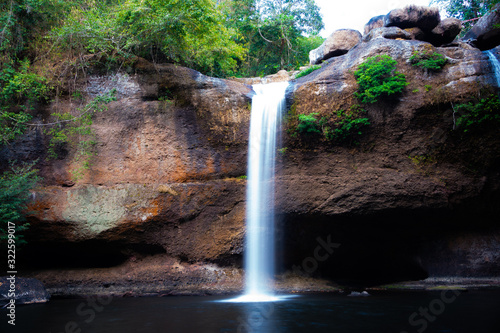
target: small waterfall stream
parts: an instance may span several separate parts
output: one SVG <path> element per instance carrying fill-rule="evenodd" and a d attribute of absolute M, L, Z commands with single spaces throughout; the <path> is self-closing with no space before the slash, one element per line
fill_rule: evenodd
<path fill-rule="evenodd" d="M 490 50 L 486 51 L 485 52 L 489 58 L 491 64 L 494 70 L 495 75 L 498 88 L 499 86 L 500 88 L 500 63 L 498 59 L 494 53 Z"/>
<path fill-rule="evenodd" d="M 274 188 L 276 145 L 281 116 L 286 106 L 285 93 L 288 86 L 288 82 L 254 85 L 253 88 L 256 93 L 252 100 L 248 160 L 247 169 L 246 220 L 245 269 L 245 295 L 230 301 L 239 302 L 258 302 L 278 300 L 273 291 L 274 265 Z"/>

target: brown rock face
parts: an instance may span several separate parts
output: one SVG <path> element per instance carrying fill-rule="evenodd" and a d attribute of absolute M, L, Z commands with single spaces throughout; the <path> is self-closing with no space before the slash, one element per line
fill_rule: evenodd
<path fill-rule="evenodd" d="M 465 139 L 454 126 L 453 106 L 494 83 L 494 77 L 486 56 L 479 51 L 454 47 L 433 49 L 430 44 L 418 41 L 375 38 L 366 43 L 362 43 L 343 57 L 336 58 L 307 78 L 299 79 L 295 87 L 293 111 L 297 114 L 317 113 L 322 117 L 341 109 L 348 110 L 352 104 L 360 103 L 352 97 L 358 87 L 352 74 L 364 58 L 386 53 L 398 61 L 398 70 L 405 74 L 410 84 L 402 95 L 393 100 L 365 106 L 371 125 L 370 133 L 354 147 L 324 146 L 318 138 L 308 137 L 303 145 L 292 149 L 297 142 L 291 137 L 285 144 L 288 148 L 282 164 L 279 183 L 277 207 L 287 219 L 288 237 L 285 253 L 294 253 L 292 257 L 313 251 L 316 238 L 331 236 L 332 242 L 342 244 L 337 252 L 324 267 L 323 273 L 355 280 L 367 275 L 388 278 L 387 271 L 399 279 L 419 279 L 428 276 L 497 276 L 500 253 L 494 249 L 499 227 L 492 217 L 498 213 L 490 198 L 499 198 L 499 173 L 495 166 L 499 161 L 500 143 L 493 132 L 484 133 L 479 137 Z M 421 49 L 430 49 L 448 56 L 451 62 L 439 73 L 428 75 L 408 62 L 413 52 Z M 460 160 L 474 161 L 475 165 L 483 171 L 477 174 L 469 173 Z M 482 224 L 475 227 L 475 235 L 468 236 L 468 226 L 480 220 Z M 432 160 L 424 163 L 418 162 L 420 156 L 434 156 Z M 394 253 L 383 245 L 390 243 Z M 446 257 L 437 255 L 441 250 L 446 252 Z M 478 240 L 482 245 L 468 246 Z M 341 273 L 342 267 L 350 267 Z M 426 92 L 425 85 L 432 88 Z"/>
<path fill-rule="evenodd" d="M 359 103 L 354 96 L 357 86 L 353 73 L 359 64 L 368 57 L 386 53 L 394 58 L 410 84 L 398 98 L 364 106 L 371 124 L 356 145 L 329 145 L 316 138 L 309 138 L 300 143 L 283 132 L 283 151 L 278 156 L 276 211 L 278 220 L 277 257 L 285 271 L 313 255 L 319 241 L 340 244 L 326 262 L 318 266 L 316 273 L 335 280 L 382 282 L 441 276 L 481 277 L 498 275 L 498 200 L 500 196 L 500 144 L 496 129 L 476 135 L 467 135 L 455 127 L 456 114 L 454 106 L 492 86 L 494 77 L 488 58 L 478 50 L 459 47 L 437 48 L 422 41 L 373 38 L 361 43 L 342 56 L 333 58 L 319 70 L 295 81 L 289 92 L 290 109 L 299 114 L 329 114 Z M 139 60 L 132 75 L 90 76 L 81 88 L 90 96 L 110 88 L 117 88 L 118 100 L 109 105 L 109 110 L 95 117 L 93 127 L 97 135 L 97 155 L 83 178 L 74 184 L 68 183 L 74 163 L 71 150 L 58 161 L 45 162 L 46 137 L 34 131 L 2 152 L 2 156 L 17 159 L 39 157 L 44 186 L 33 195 L 27 247 L 23 259 L 32 273 L 58 294 L 84 294 L 108 284 L 119 293 L 129 289 L 136 293 L 227 292 L 241 289 L 241 267 L 245 226 L 245 176 L 251 88 L 245 84 L 206 77 L 190 69 L 169 65 L 155 65 Z M 441 72 L 430 74 L 408 63 L 413 52 L 421 49 L 440 52 L 450 60 Z M 51 106 L 69 108 L 73 105 L 67 99 Z M 73 285 L 71 292 L 64 291 L 68 283 Z"/>
<path fill-rule="evenodd" d="M 436 7 L 431 7 L 410 5 L 403 8 L 391 10 L 385 17 L 384 26 L 388 27 L 395 26 L 403 29 L 417 27 L 425 31 L 430 31 L 438 25 L 440 21 L 439 9 Z"/>

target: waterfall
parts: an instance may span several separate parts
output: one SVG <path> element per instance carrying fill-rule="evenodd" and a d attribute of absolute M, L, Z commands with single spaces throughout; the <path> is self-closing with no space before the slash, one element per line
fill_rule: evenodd
<path fill-rule="evenodd" d="M 494 70 L 494 73 L 496 78 L 497 86 L 500 87 L 500 63 L 494 53 L 490 50 L 486 51 L 485 51 L 488 56 Z"/>
<path fill-rule="evenodd" d="M 246 219 L 247 229 L 246 233 L 245 264 L 246 284 L 245 295 L 260 298 L 272 295 L 272 282 L 274 274 L 274 180 L 277 131 L 282 113 L 285 107 L 285 92 L 289 82 L 281 82 L 264 85 L 257 85 L 253 87 L 256 94 L 252 100 L 252 104 L 247 171 L 247 202 Z"/>
<path fill-rule="evenodd" d="M 277 148 L 277 134 L 280 124 L 281 115 L 285 108 L 285 92 L 288 86 L 288 82 L 253 85 L 255 94 L 252 100 L 247 171 L 246 216 L 245 263 L 245 295 L 229 301 L 236 302 L 258 302 L 278 300 L 273 291 L 274 265 L 274 191 L 275 159 Z"/>

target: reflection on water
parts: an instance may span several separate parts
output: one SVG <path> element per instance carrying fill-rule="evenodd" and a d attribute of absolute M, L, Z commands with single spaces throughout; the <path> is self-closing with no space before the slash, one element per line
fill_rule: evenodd
<path fill-rule="evenodd" d="M 477 291 L 463 292 L 456 298 L 452 292 L 378 292 L 369 297 L 352 297 L 337 294 L 303 295 L 278 302 L 250 303 L 219 302 L 225 297 L 177 297 L 155 298 L 117 298 L 101 300 L 96 298 L 83 300 L 54 300 L 48 303 L 17 308 L 15 329 L 7 324 L 6 309 L 0 311 L 0 332 L 70 332 L 74 333 L 147 332 L 189 333 L 194 332 L 253 332 L 257 333 L 280 332 L 331 332 L 340 333 L 415 332 L 500 333 L 500 291 Z"/>

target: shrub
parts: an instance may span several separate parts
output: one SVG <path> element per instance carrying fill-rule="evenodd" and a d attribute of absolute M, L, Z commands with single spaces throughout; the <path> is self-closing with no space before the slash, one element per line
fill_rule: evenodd
<path fill-rule="evenodd" d="M 28 60 L 20 61 L 19 68 L 16 70 L 14 63 L 10 62 L 6 63 L 0 65 L 0 144 L 6 144 L 15 139 L 26 130 L 26 124 L 32 117 L 28 112 L 33 109 L 33 105 L 38 102 L 47 100 L 51 89 L 45 77 L 30 72 L 30 64 Z"/>
<path fill-rule="evenodd" d="M 333 120 L 329 122 L 325 119 L 324 121 L 323 132 L 327 141 L 345 142 L 353 139 L 363 134 L 362 131 L 366 126 L 370 125 L 369 119 L 361 115 L 366 112 L 357 105 L 353 105 L 349 111 L 340 110 L 336 112 L 336 116 Z"/>
<path fill-rule="evenodd" d="M 24 213 L 26 209 L 26 204 L 29 200 L 30 196 L 30 191 L 40 179 L 37 175 L 38 171 L 33 168 L 34 162 L 30 164 L 23 164 L 20 166 L 15 166 L 11 163 L 11 171 L 4 172 L 0 177 L 0 240 L 5 241 L 8 237 L 8 226 L 9 222 L 15 224 L 15 236 L 17 246 L 24 244 L 23 236 L 21 232 L 26 230 L 30 224 L 25 223 L 26 219 Z"/>
<path fill-rule="evenodd" d="M 321 66 L 319 65 L 314 65 L 298 73 L 295 77 L 295 79 L 297 79 L 301 77 L 305 76 L 316 70 L 321 68 Z"/>
<path fill-rule="evenodd" d="M 374 103 L 378 101 L 382 98 L 401 93 L 408 84 L 406 81 L 405 75 L 396 71 L 396 67 L 397 61 L 386 55 L 378 55 L 366 59 L 358 68 L 354 74 L 359 86 L 358 91 L 355 95 L 364 103 Z"/>
<path fill-rule="evenodd" d="M 438 71 L 442 69 L 446 64 L 447 60 L 442 54 L 435 52 L 431 50 L 425 51 L 414 51 L 412 56 L 410 58 L 410 63 L 414 66 L 420 67 L 424 69 L 434 71 Z"/>
<path fill-rule="evenodd" d="M 361 135 L 364 128 L 370 124 L 368 118 L 362 116 L 366 111 L 359 107 L 359 105 L 353 105 L 348 111 L 340 110 L 318 119 L 319 113 L 313 113 L 306 115 L 302 114 L 297 117 L 298 122 L 296 126 L 292 126 L 289 131 L 294 138 L 300 133 L 302 139 L 311 138 L 311 137 L 331 143 L 339 143 L 352 142 Z"/>
<path fill-rule="evenodd" d="M 483 124 L 496 124 L 500 123 L 500 101 L 498 96 L 494 95 L 491 95 L 486 98 L 481 99 L 476 102 L 471 102 L 458 105 L 454 109 L 462 115 L 457 120 L 457 126 L 464 127 L 464 133 Z"/>
<path fill-rule="evenodd" d="M 302 134 L 306 134 L 321 133 L 321 128 L 317 118 L 316 120 L 316 117 L 320 114 L 318 113 L 311 113 L 307 115 L 303 114 L 299 115 L 298 118 L 297 132 Z"/>

